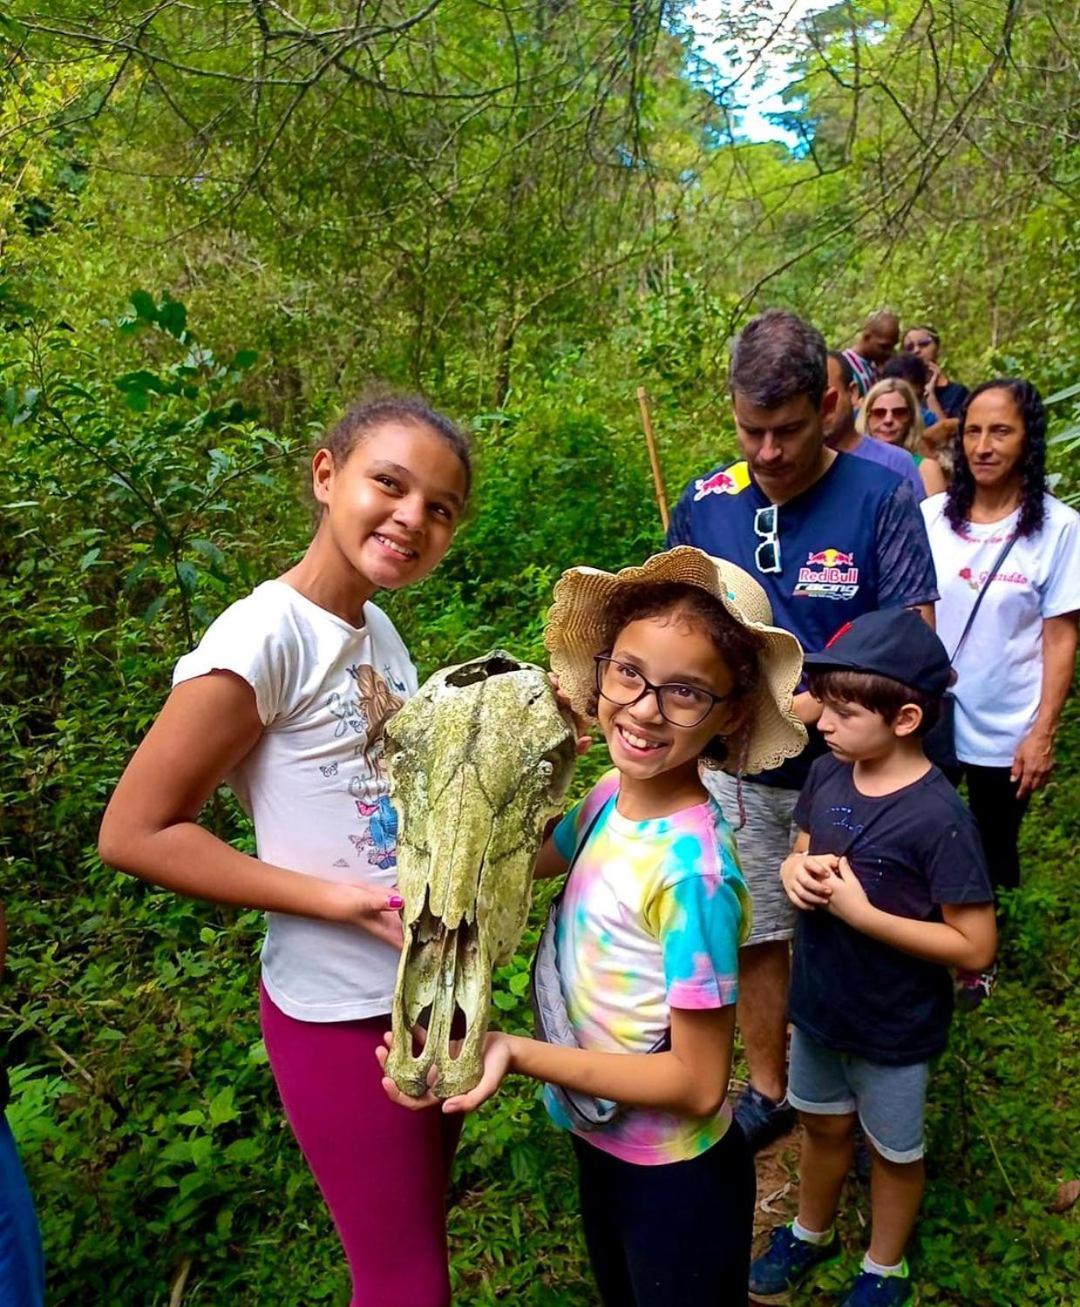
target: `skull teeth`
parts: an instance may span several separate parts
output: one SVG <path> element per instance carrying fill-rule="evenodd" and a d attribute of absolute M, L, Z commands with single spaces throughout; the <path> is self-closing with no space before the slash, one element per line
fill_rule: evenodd
<path fill-rule="evenodd" d="M 455 929 L 447 927 L 425 907 L 406 938 L 406 975 L 410 977 L 400 1009 L 395 1004 L 393 1048 L 387 1070 L 398 1085 L 418 1097 L 428 1089 L 428 1074 L 433 1066 L 439 1071 L 434 1091 L 440 1099 L 469 1091 L 479 1078 L 470 1069 L 474 1060 L 465 1054 L 484 1036 L 480 1012 L 485 968 L 476 922 L 461 922 Z M 420 1027 L 424 1032 L 422 1047 L 417 1049 L 414 1033 Z"/>

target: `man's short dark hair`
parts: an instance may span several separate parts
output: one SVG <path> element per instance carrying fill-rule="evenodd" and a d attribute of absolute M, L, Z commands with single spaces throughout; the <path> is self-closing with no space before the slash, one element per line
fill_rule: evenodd
<path fill-rule="evenodd" d="M 837 350 L 829 350 L 827 356 L 836 362 L 840 370 L 842 383 L 846 388 L 850 388 L 855 382 L 855 375 L 852 367 L 844 352 Z"/>
<path fill-rule="evenodd" d="M 872 312 L 866 319 L 863 330 L 868 331 L 874 328 L 887 326 L 899 330 L 899 316 L 894 310 L 887 308 L 881 308 Z"/>
<path fill-rule="evenodd" d="M 820 332 L 794 314 L 781 309 L 769 309 L 751 320 L 736 339 L 732 348 L 728 379 L 731 392 L 742 396 L 757 408 L 773 409 L 801 395 L 807 395 L 816 408 L 820 405 L 827 386 L 826 344 Z"/>
<path fill-rule="evenodd" d="M 891 726 L 904 704 L 916 704 L 922 711 L 922 722 L 915 733 L 917 737 L 924 737 L 938 721 L 941 708 L 941 697 L 906 685 L 899 681 L 876 673 L 844 669 L 808 669 L 807 674 L 808 686 L 812 695 L 819 700 L 843 703 L 853 703 L 879 715 Z"/>

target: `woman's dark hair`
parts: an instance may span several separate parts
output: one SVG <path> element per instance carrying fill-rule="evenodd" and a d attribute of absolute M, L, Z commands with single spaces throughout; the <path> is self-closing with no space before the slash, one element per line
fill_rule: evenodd
<path fill-rule="evenodd" d="M 907 381 L 919 394 L 925 389 L 929 376 L 928 368 L 921 358 L 912 352 L 893 356 L 884 366 L 881 373 L 882 378 L 897 378 Z"/>
<path fill-rule="evenodd" d="M 922 721 L 915 733 L 915 737 L 924 737 L 933 727 L 940 717 L 941 695 L 933 695 L 906 685 L 899 681 L 874 673 L 841 669 L 808 669 L 807 680 L 810 693 L 818 700 L 836 703 L 853 703 L 879 715 L 890 725 L 894 722 L 902 707 L 907 704 L 914 704 L 922 710 Z"/>
<path fill-rule="evenodd" d="M 972 390 L 966 399 L 954 441 L 954 474 L 948 489 L 944 513 L 953 530 L 959 533 L 969 517 L 975 490 L 975 482 L 964 452 L 963 438 L 970 406 L 982 394 L 994 388 L 1009 391 L 1023 422 L 1025 438 L 1020 467 L 1022 494 L 1017 532 L 1020 537 L 1032 536 L 1041 530 L 1044 521 L 1046 482 L 1046 414 L 1039 391 L 1027 380 L 1015 378 L 997 378 L 981 383 Z"/>
<path fill-rule="evenodd" d="M 697 586 L 679 582 L 654 582 L 630 586 L 616 596 L 606 611 L 604 651 L 610 653 L 620 632 L 632 622 L 668 614 L 677 615 L 704 632 L 723 659 L 732 680 L 731 701 L 743 698 L 755 690 L 760 680 L 759 652 L 764 648 L 761 638 L 732 617 L 719 599 Z M 724 739 L 716 735 L 700 755 L 707 761 L 721 764 L 727 757 L 727 748 Z M 596 715 L 598 695 L 594 692 L 589 708 L 590 715 Z"/>
<path fill-rule="evenodd" d="M 472 470 L 470 446 L 467 436 L 454 422 L 431 407 L 419 396 L 391 391 L 379 391 L 368 395 L 355 402 L 341 419 L 318 443 L 317 447 L 329 449 L 336 467 L 342 466 L 358 444 L 386 423 L 399 423 L 426 428 L 449 445 L 461 463 L 465 477 L 465 497 L 467 501 L 472 482 Z"/>

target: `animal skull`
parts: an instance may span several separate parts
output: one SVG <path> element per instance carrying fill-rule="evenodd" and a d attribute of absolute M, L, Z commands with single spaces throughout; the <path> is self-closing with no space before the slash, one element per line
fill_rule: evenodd
<path fill-rule="evenodd" d="M 418 1098 L 426 1092 L 430 1067 L 438 1067 L 435 1093 L 443 1098 L 469 1091 L 479 1081 L 490 1005 L 492 968 L 510 960 L 528 915 L 533 864 L 545 821 L 558 809 L 575 765 L 574 735 L 558 707 L 546 673 L 496 649 L 482 657 L 436 673 L 385 727 L 392 800 L 399 813 L 398 884 L 405 901 L 403 916 L 405 939 L 399 966 L 392 1017 L 394 1041 L 387 1072 L 402 1091 Z M 426 1044 L 414 1055 L 414 1026 L 426 1028 Z M 451 1031 L 462 1043 L 454 1057 L 450 1049 Z"/>

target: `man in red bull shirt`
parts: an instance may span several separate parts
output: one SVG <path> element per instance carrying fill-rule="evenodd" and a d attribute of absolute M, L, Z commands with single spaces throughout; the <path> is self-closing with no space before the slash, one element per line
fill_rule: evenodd
<path fill-rule="evenodd" d="M 741 457 L 690 482 L 674 510 L 667 544 L 689 544 L 739 565 L 757 577 L 770 597 L 774 623 L 794 633 L 807 651 L 821 651 L 838 628 L 865 612 L 892 607 L 918 608 L 929 622 L 938 595 L 928 540 L 911 484 L 883 466 L 828 448 L 824 432 L 839 397 L 828 385 L 825 342 L 818 331 L 789 312 L 770 309 L 748 323 L 732 350 L 729 381 Z M 736 1108 L 736 1116 L 753 1147 L 761 1147 L 792 1126 L 795 1117 L 786 1102 L 786 1011 L 790 941 L 795 913 L 782 887 L 778 870 L 792 847 L 794 806 L 813 759 L 825 751 L 819 736 L 814 730 L 804 755 L 742 782 L 747 822 L 737 834 L 741 865 L 753 899 L 754 928 L 740 956 L 739 1018 L 751 1079 Z M 730 819 L 738 810 L 737 783 L 723 772 L 709 772 L 706 781 Z M 810 726 L 821 710 L 808 694 L 796 695 L 796 710 Z"/>

